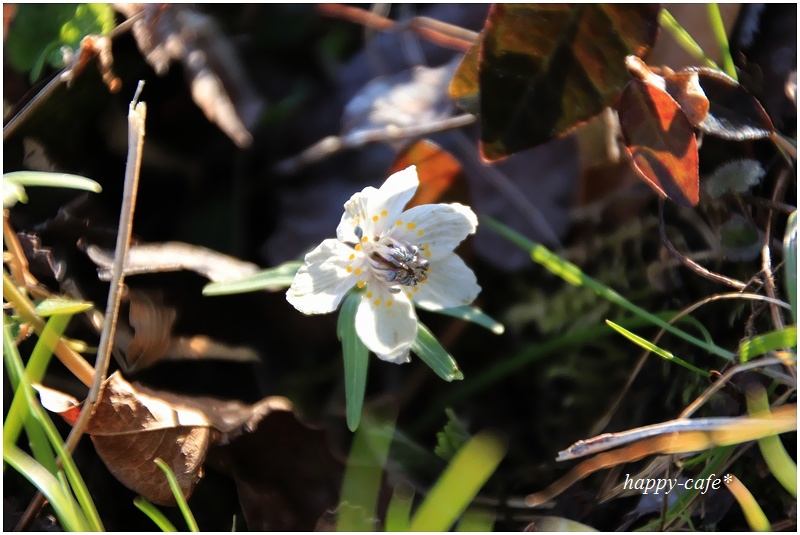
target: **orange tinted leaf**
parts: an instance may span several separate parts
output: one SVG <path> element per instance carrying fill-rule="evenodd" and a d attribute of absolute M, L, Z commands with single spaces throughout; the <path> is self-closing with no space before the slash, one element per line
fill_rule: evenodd
<path fill-rule="evenodd" d="M 658 5 L 642 4 L 575 4 L 494 4 L 488 16 L 483 36 L 480 63 L 481 152 L 484 158 L 491 161 L 546 142 L 562 135 L 600 112 L 613 101 L 629 78 L 625 66 L 625 57 L 632 54 L 644 57 L 654 43 L 657 30 Z"/>
<path fill-rule="evenodd" d="M 684 206 L 695 206 L 699 199 L 699 178 L 697 145 L 692 127 L 676 101 L 664 91 L 639 80 L 631 80 L 622 93 L 618 109 L 621 128 L 635 168 L 648 184 L 660 194 Z"/>
<path fill-rule="evenodd" d="M 691 72 L 680 72 L 665 75 L 666 90 L 679 104 L 686 117 L 692 125 L 696 127 L 702 123 L 708 115 L 710 106 L 709 101 L 700 85 L 697 73 Z"/>
<path fill-rule="evenodd" d="M 435 143 L 426 139 L 422 139 L 413 144 L 400 153 L 393 164 L 389 174 L 402 170 L 411 165 L 416 165 L 420 184 L 414 196 L 408 204 L 408 207 L 425 204 L 440 202 L 443 196 L 448 193 L 461 177 L 463 171 L 459 162 L 450 154 Z"/>

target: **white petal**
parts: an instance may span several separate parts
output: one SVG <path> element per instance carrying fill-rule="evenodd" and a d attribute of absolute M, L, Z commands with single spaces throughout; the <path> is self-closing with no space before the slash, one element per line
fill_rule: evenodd
<path fill-rule="evenodd" d="M 297 273 L 291 286 L 286 293 L 287 301 L 303 314 L 320 314 L 335 311 L 344 295 L 356 282 L 356 276 L 347 272 L 347 268 L 352 262 L 348 259 L 353 252 L 351 248 L 334 239 L 327 239 L 306 255 L 304 264 Z"/>
<path fill-rule="evenodd" d="M 451 253 L 455 247 L 469 235 L 475 233 L 478 223 L 476 215 L 469 207 L 457 203 L 414 206 L 399 217 L 402 224 L 391 231 L 390 235 L 395 238 L 422 246 L 424 253 L 429 260 L 434 261 Z"/>
<path fill-rule="evenodd" d="M 364 295 L 357 309 L 355 319 L 356 332 L 368 349 L 384 360 L 397 363 L 407 362 L 410 348 L 417 335 L 418 322 L 411 302 L 402 294 L 393 294 L 379 287 L 373 286 L 373 293 L 369 292 L 370 284 L 368 290 Z"/>
<path fill-rule="evenodd" d="M 481 289 L 472 270 L 468 267 L 458 255 L 451 254 L 446 257 L 435 262 L 431 262 L 427 280 L 414 288 L 411 292 L 415 304 L 427 310 L 437 310 L 471 304 L 479 293 Z"/>
<path fill-rule="evenodd" d="M 350 242 L 357 241 L 354 234 L 355 227 L 359 226 L 367 237 L 381 236 L 388 228 L 393 226 L 405 206 L 413 196 L 419 184 L 415 166 L 411 166 L 390 176 L 379 189 L 368 187 L 353 196 L 345 205 L 345 212 L 337 229 L 337 237 L 342 241 Z"/>

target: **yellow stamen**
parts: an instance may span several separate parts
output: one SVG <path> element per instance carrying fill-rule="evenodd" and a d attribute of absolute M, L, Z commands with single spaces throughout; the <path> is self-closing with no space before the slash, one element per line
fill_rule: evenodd
<path fill-rule="evenodd" d="M 355 274 L 358 275 L 360 275 L 362 271 L 361 268 L 356 268 L 355 270 Z"/>
<path fill-rule="evenodd" d="M 374 301 L 374 305 L 379 306 L 381 302 L 380 299 L 375 299 Z"/>
<path fill-rule="evenodd" d="M 386 305 L 387 307 L 391 307 L 393 305 L 393 301 L 391 300 L 387 300 Z"/>
<path fill-rule="evenodd" d="M 355 259 L 355 254 L 351 254 L 349 258 L 350 262 L 351 261 Z"/>
<path fill-rule="evenodd" d="M 366 295 L 367 298 L 370 299 L 371 299 L 373 294 L 371 293 L 373 292 L 367 292 Z"/>
<path fill-rule="evenodd" d="M 422 236 L 424 233 L 424 231 L 420 229 L 417 234 L 419 235 L 417 236 Z"/>
<path fill-rule="evenodd" d="M 402 220 L 397 220 L 395 224 L 397 225 L 395 226 L 402 226 L 403 224 Z"/>
<path fill-rule="evenodd" d="M 349 273 L 351 273 L 353 270 L 352 266 L 347 266 L 346 271 Z"/>
<path fill-rule="evenodd" d="M 382 210 L 381 212 L 381 216 L 384 217 L 386 217 L 388 215 L 388 211 L 386 210 Z"/>
<path fill-rule="evenodd" d="M 416 228 L 416 224 L 412 222 L 411 222 L 406 225 L 409 230 L 412 230 Z"/>
<path fill-rule="evenodd" d="M 363 250 L 362 249 L 361 245 L 360 244 L 356 244 L 354 247 L 354 250 L 359 251 Z"/>
<path fill-rule="evenodd" d="M 380 218 L 376 215 L 372 216 L 372 218 L 373 222 L 377 222 L 379 219 Z"/>
<path fill-rule="evenodd" d="M 357 283 L 357 287 L 360 289 L 364 287 L 366 285 L 366 281 L 360 280 Z"/>

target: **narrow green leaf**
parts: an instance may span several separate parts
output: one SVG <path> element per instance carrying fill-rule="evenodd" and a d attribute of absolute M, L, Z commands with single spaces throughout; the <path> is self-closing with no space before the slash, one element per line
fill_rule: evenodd
<path fill-rule="evenodd" d="M 464 513 L 456 528 L 456 532 L 482 532 L 487 533 L 493 531 L 493 527 L 495 519 L 495 514 L 489 510 L 481 508 L 468 508 Z"/>
<path fill-rule="evenodd" d="M 477 324 L 487 329 L 496 334 L 500 335 L 504 333 L 504 326 L 483 312 L 482 310 L 474 306 L 466 305 L 458 307 L 442 309 L 434 312 L 454 317 Z"/>
<path fill-rule="evenodd" d="M 575 265 L 562 259 L 540 244 L 532 242 L 517 232 L 488 217 L 484 216 L 482 220 L 486 225 L 495 230 L 507 239 L 521 248 L 530 252 L 531 258 L 536 262 L 567 282 L 576 286 L 586 286 L 610 302 L 643 318 L 686 341 L 727 360 L 734 360 L 734 354 L 714 344 L 703 341 L 682 331 L 655 315 L 632 303 L 615 291 L 596 280 L 586 275 Z"/>
<path fill-rule="evenodd" d="M 796 325 L 791 325 L 779 330 L 766 333 L 762 335 L 756 336 L 742 342 L 739 348 L 739 353 L 742 364 L 755 357 L 769 352 L 785 348 L 797 347 L 797 329 Z"/>
<path fill-rule="evenodd" d="M 55 426 L 34 395 L 32 387 L 24 370 L 22 360 L 10 334 L 9 325 L 5 323 L 3 337 L 4 357 L 10 378 L 14 376 L 19 384 L 19 389 L 26 397 L 26 403 L 33 415 L 33 419 L 28 419 L 27 423 L 38 426 L 39 430 L 43 431 L 53 449 L 60 459 L 63 467 L 61 473 L 65 474 L 68 480 L 88 522 L 90 531 L 103 531 L 103 526 L 88 490 L 70 454 L 64 447 L 63 441 Z"/>
<path fill-rule="evenodd" d="M 797 495 L 797 466 L 787 452 L 778 436 L 774 435 L 758 439 L 759 448 L 766 463 L 776 480 L 796 499 Z M 754 417 L 769 418 L 770 414 L 769 402 L 765 390 L 760 386 L 747 393 L 746 399 L 749 414 Z"/>
<path fill-rule="evenodd" d="M 176 528 L 158 508 L 140 495 L 133 500 L 134 505 L 156 524 L 159 529 L 163 532 L 177 532 Z"/>
<path fill-rule="evenodd" d="M 18 171 L 3 174 L 3 179 L 17 185 L 24 187 L 59 187 L 101 193 L 102 187 L 95 181 L 81 176 L 63 173 L 58 173 L 31 171 Z"/>
<path fill-rule="evenodd" d="M 641 347 L 658 355 L 666 360 L 671 361 L 706 377 L 710 377 L 710 373 L 694 366 L 674 355 L 670 352 L 662 349 L 645 339 L 638 336 L 610 320 L 605 321 L 610 327 Z"/>
<path fill-rule="evenodd" d="M 387 509 L 384 525 L 387 532 L 405 532 L 409 530 L 410 515 L 413 502 L 414 492 L 413 486 L 404 482 L 402 482 L 394 487 L 393 494 Z"/>
<path fill-rule="evenodd" d="M 82 513 L 75 499 L 63 489 L 57 478 L 27 454 L 12 444 L 5 444 L 3 450 L 3 460 L 10 465 L 32 483 L 48 500 L 54 509 L 61 524 L 66 531 L 89 531 L 91 527 Z"/>
<path fill-rule="evenodd" d="M 707 6 L 708 13 L 711 24 L 712 31 L 717 41 L 718 47 L 722 54 L 723 71 L 735 80 L 739 81 L 736 70 L 731 54 L 726 31 L 719 8 L 717 3 L 709 3 Z"/>
<path fill-rule="evenodd" d="M 195 532 L 199 531 L 198 526 L 185 498 L 178 482 L 174 474 L 166 462 L 159 458 L 153 459 L 157 466 L 163 471 L 167 478 L 170 488 L 190 531 Z"/>
<path fill-rule="evenodd" d="M 438 341 L 428 328 L 420 322 L 418 325 L 418 330 L 417 337 L 412 345 L 412 351 L 439 376 L 448 382 L 463 379 L 463 375 L 452 356 L 440 345 Z"/>
<path fill-rule="evenodd" d="M 337 532 L 365 531 L 374 531 L 377 515 L 377 508 L 383 471 L 391 444 L 395 425 L 395 415 L 379 417 L 366 414 L 364 424 L 355 434 L 348 458 L 342 483 L 340 504 L 337 525 Z"/>
<path fill-rule="evenodd" d="M 359 427 L 366 388 L 369 358 L 369 351 L 358 336 L 355 329 L 355 315 L 361 296 L 359 292 L 351 292 L 346 297 L 340 311 L 337 324 L 337 336 L 342 343 L 345 381 L 346 407 L 346 418 L 348 427 L 352 432 Z"/>
<path fill-rule="evenodd" d="M 787 226 L 784 238 L 784 250 L 785 266 L 784 271 L 786 290 L 788 294 L 792 312 L 795 323 L 797 322 L 797 275 L 798 271 L 797 262 L 798 251 L 797 250 L 797 210 L 788 217 Z"/>
<path fill-rule="evenodd" d="M 449 530 L 458 518 L 465 510 L 495 470 L 506 453 L 507 447 L 503 440 L 490 432 L 484 431 L 474 436 L 458 453 L 447 467 L 413 517 L 409 529 L 411 531 L 422 531 L 441 532 Z"/>
<path fill-rule="evenodd" d="M 25 373 L 25 382 L 28 384 L 41 382 L 51 358 L 54 348 L 72 316 L 68 315 L 58 315 L 50 318 L 46 324 L 31 354 Z M 24 422 L 28 418 L 29 396 L 34 395 L 23 388 L 17 388 L 3 426 L 3 438 L 4 444 L 12 444 L 16 443 Z M 21 377 L 15 377 L 17 374 L 9 374 L 12 379 L 12 386 L 15 386 L 15 382 L 21 382 Z M 5 348 L 6 352 L 11 348 Z"/>
<path fill-rule="evenodd" d="M 670 32 L 670 33 L 677 43 L 682 46 L 684 50 L 697 59 L 703 62 L 710 68 L 718 69 L 717 64 L 705 54 L 703 50 L 691 36 L 669 12 L 667 9 L 662 8 L 659 15 L 659 20 L 660 26 Z"/>
<path fill-rule="evenodd" d="M 74 315 L 93 308 L 93 303 L 61 298 L 46 299 L 38 303 L 35 308 L 36 313 L 41 317 L 48 317 L 56 315 Z"/>
<path fill-rule="evenodd" d="M 241 279 L 229 281 L 222 281 L 210 283 L 203 288 L 202 293 L 207 296 L 224 295 L 257 291 L 261 290 L 276 291 L 291 285 L 297 272 L 303 264 L 302 262 L 288 262 L 279 266 L 262 271 Z"/>

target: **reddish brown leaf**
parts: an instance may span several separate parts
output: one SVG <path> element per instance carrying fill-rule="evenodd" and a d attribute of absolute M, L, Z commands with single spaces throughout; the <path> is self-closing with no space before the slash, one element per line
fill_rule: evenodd
<path fill-rule="evenodd" d="M 709 101 L 700 85 L 697 73 L 693 72 L 678 72 L 678 73 L 665 74 L 666 90 L 675 100 L 680 106 L 684 114 L 692 126 L 697 127 L 707 118 L 709 111 L 710 105 Z"/>
<path fill-rule="evenodd" d="M 203 466 L 208 448 L 212 441 L 224 441 L 254 428 L 256 422 L 272 411 L 286 411 L 292 408 L 286 399 L 274 397 L 267 398 L 254 405 L 208 398 L 181 396 L 153 390 L 129 383 L 116 372 L 105 381 L 95 410 L 86 427 L 99 455 L 112 474 L 127 487 L 155 503 L 163 505 L 174 505 L 175 501 L 164 474 L 153 461 L 157 458 L 164 460 L 174 473 L 185 496 L 189 497 L 202 476 Z M 41 402 L 47 409 L 60 414 L 71 424 L 76 421 L 78 402 L 73 397 L 48 389 Z"/>
<path fill-rule="evenodd" d="M 408 207 L 425 204 L 430 204 L 440 202 L 443 196 L 449 192 L 457 183 L 463 184 L 463 170 L 460 163 L 452 155 L 430 140 L 422 139 L 413 144 L 401 152 L 395 160 L 388 174 L 392 174 L 406 168 L 411 165 L 416 166 L 420 184 L 414 196 L 408 204 Z"/>
<path fill-rule="evenodd" d="M 597 114 L 614 100 L 628 79 L 624 61 L 630 53 L 644 58 L 654 42 L 657 30 L 658 5 L 642 4 L 581 4 L 577 5 L 549 4 L 494 4 L 488 16 L 484 32 L 480 62 L 481 151 L 484 158 L 491 161 L 543 143 L 560 136 Z"/>
<path fill-rule="evenodd" d="M 676 101 L 664 91 L 639 80 L 631 80 L 621 95 L 618 112 L 621 127 L 627 148 L 631 155 L 635 168 L 648 184 L 660 194 L 684 206 L 695 206 L 699 199 L 699 178 L 697 144 L 692 127 Z"/>

